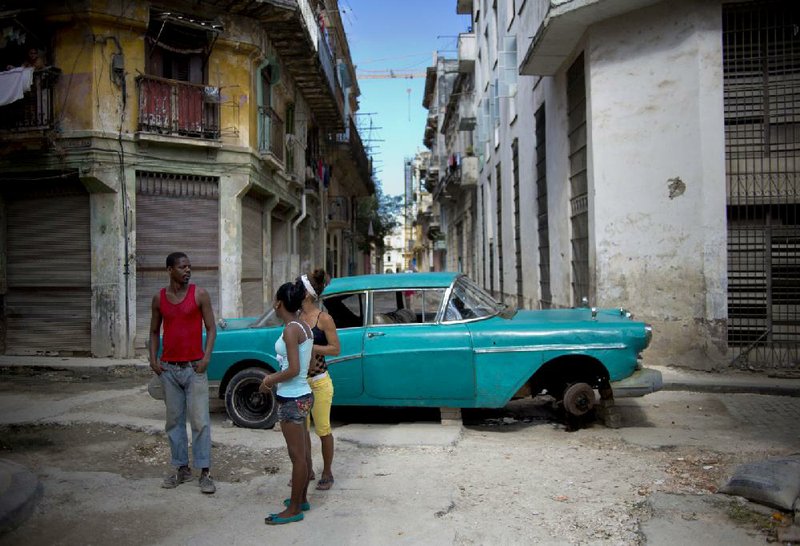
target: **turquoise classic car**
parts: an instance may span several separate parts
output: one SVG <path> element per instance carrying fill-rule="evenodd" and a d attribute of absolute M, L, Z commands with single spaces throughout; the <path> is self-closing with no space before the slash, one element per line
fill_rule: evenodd
<path fill-rule="evenodd" d="M 588 413 L 597 402 L 596 389 L 601 399 L 643 395 L 661 389 L 661 373 L 641 367 L 640 359 L 652 336 L 651 328 L 622 309 L 581 308 L 544 310 L 513 310 L 498 302 L 464 274 L 438 272 L 432 273 L 369 275 L 333 279 L 322 295 L 323 306 L 335 321 L 341 344 L 341 355 L 327 359 L 335 390 L 334 405 L 501 408 L 514 398 L 547 394 L 569 414 L 579 416 Z M 208 373 L 233 422 L 242 427 L 269 428 L 276 422 L 276 404 L 271 394 L 260 394 L 257 387 L 266 373 L 278 369 L 273 347 L 282 329 L 271 310 L 258 318 L 219 320 L 218 335 Z"/>

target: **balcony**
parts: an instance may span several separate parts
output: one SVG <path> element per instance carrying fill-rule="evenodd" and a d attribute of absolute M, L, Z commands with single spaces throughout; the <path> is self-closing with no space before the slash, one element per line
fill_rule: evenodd
<path fill-rule="evenodd" d="M 477 42 L 475 33 L 460 33 L 458 37 L 458 71 L 461 73 L 468 73 L 473 72 L 477 55 Z"/>
<path fill-rule="evenodd" d="M 352 118 L 350 118 L 347 131 L 340 133 L 330 133 L 327 138 L 329 144 L 339 147 L 346 148 L 355 166 L 360 180 L 363 184 L 366 191 L 365 196 L 374 193 L 374 185 L 369 160 L 356 126 Z"/>
<path fill-rule="evenodd" d="M 259 117 L 259 124 L 258 147 L 259 151 L 267 160 L 272 159 L 276 168 L 282 168 L 284 164 L 285 158 L 284 153 L 285 149 L 284 142 L 284 122 L 280 117 L 271 107 L 265 106 L 258 107 Z"/>
<path fill-rule="evenodd" d="M 26 131 L 31 130 L 40 130 L 52 128 L 54 119 L 53 108 L 53 90 L 61 72 L 58 68 L 47 68 L 34 71 L 30 90 L 25 93 L 22 99 L 0 107 L 0 130 Z"/>
<path fill-rule="evenodd" d="M 476 109 L 476 104 L 473 93 L 471 91 L 470 93 L 461 95 L 458 102 L 458 127 L 459 131 L 471 131 L 475 129 L 477 120 Z"/>
<path fill-rule="evenodd" d="M 344 196 L 334 196 L 328 198 L 328 212 L 327 216 L 329 229 L 344 229 L 349 227 L 351 215 L 350 214 L 349 199 Z"/>
<path fill-rule="evenodd" d="M 551 1 L 544 18 L 539 25 L 519 69 L 519 74 L 527 75 L 553 76 L 570 57 L 589 27 L 594 24 L 655 4 L 659 0 L 595 0 L 591 1 L 575 0 L 566 0 L 558 2 Z"/>
<path fill-rule="evenodd" d="M 219 88 L 147 75 L 140 75 L 136 80 L 139 97 L 139 132 L 191 138 L 217 140 L 220 136 Z"/>
<path fill-rule="evenodd" d="M 320 31 L 315 13 L 308 0 L 263 0 L 234 3 L 211 0 L 232 13 L 241 13 L 256 19 L 268 30 L 271 42 L 286 68 L 295 78 L 296 86 L 305 98 L 320 125 L 329 128 L 344 128 L 344 96 L 336 75 L 335 58 L 323 35 Z"/>

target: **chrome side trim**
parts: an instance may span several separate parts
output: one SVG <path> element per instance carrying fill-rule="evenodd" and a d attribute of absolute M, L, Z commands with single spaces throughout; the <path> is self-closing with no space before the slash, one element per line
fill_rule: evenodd
<path fill-rule="evenodd" d="M 475 353 L 495 353 L 518 352 L 535 352 L 558 351 L 577 351 L 600 350 L 618 350 L 627 348 L 626 344 L 619 343 L 615 344 L 561 344 L 543 345 L 504 347 L 479 348 L 474 350 Z"/>
<path fill-rule="evenodd" d="M 340 357 L 334 358 L 326 357 L 326 365 L 330 365 L 350 360 L 361 359 L 363 355 L 361 353 L 356 355 L 351 355 Z"/>

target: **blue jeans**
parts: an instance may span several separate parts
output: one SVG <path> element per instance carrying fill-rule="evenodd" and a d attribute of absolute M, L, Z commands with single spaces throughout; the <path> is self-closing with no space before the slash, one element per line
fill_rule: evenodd
<path fill-rule="evenodd" d="M 171 451 L 171 464 L 176 467 L 188 465 L 188 441 L 186 429 L 186 420 L 187 412 L 192 431 L 192 448 L 194 467 L 199 468 L 210 468 L 210 456 L 211 448 L 208 377 L 206 373 L 197 373 L 193 366 L 180 366 L 162 363 L 165 370 L 160 376 L 164 389 L 166 412 L 166 422 L 165 431 L 168 438 Z"/>

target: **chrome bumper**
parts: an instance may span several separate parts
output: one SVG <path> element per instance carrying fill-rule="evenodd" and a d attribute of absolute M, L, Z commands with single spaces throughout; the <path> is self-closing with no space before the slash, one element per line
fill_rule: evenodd
<path fill-rule="evenodd" d="M 663 382 L 662 375 L 660 371 L 647 368 L 643 368 L 636 371 L 630 376 L 622 380 L 611 383 L 612 390 L 615 398 L 638 397 L 663 389 Z"/>

